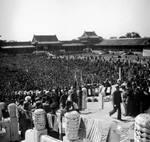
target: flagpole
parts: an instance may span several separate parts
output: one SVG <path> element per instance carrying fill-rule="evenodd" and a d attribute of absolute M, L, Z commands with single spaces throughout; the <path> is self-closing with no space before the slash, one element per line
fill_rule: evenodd
<path fill-rule="evenodd" d="M 119 80 L 121 80 L 121 67 L 119 67 Z"/>

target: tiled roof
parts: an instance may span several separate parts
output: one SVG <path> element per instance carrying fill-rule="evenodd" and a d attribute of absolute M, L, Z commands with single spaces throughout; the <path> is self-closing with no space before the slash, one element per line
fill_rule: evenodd
<path fill-rule="evenodd" d="M 90 31 L 87 32 L 86 30 L 80 38 L 79 36 L 79 40 L 83 42 L 89 42 L 87 41 L 93 42 L 97 43 L 101 41 L 103 38 L 99 36 L 93 31 L 89 32 Z M 92 41 L 90 41 L 90 40 L 91 40 Z"/>
<path fill-rule="evenodd" d="M 84 46 L 84 44 L 80 43 L 65 43 L 61 45 L 64 47 L 67 46 Z"/>
<path fill-rule="evenodd" d="M 101 46 L 129 46 L 144 45 L 150 45 L 150 38 L 126 38 L 122 39 L 104 39 L 100 42 L 94 45 Z"/>
<path fill-rule="evenodd" d="M 88 32 L 90 31 L 85 31 L 83 35 L 87 34 L 85 35 L 90 36 L 97 36 L 95 32 L 95 31 L 90 32 L 92 31 Z"/>
<path fill-rule="evenodd" d="M 56 35 L 34 35 L 32 42 L 36 42 L 34 41 L 41 42 L 54 42 L 58 41 L 58 39 Z"/>
<path fill-rule="evenodd" d="M 99 36 L 97 36 L 97 34 L 93 31 L 85 31 L 81 37 L 79 37 L 79 39 L 84 38 L 99 38 Z"/>
<path fill-rule="evenodd" d="M 60 42 L 64 43 L 62 44 L 74 43 L 80 43 L 80 40 L 65 40 Z"/>
<path fill-rule="evenodd" d="M 8 41 L 10 42 L 5 42 L 4 46 L 30 46 L 31 44 L 31 42 L 29 41 L 20 42 L 18 41 Z"/>
<path fill-rule="evenodd" d="M 70 41 L 62 41 L 62 45 L 63 47 L 66 46 L 83 46 L 85 45 L 78 40 L 72 40 Z"/>

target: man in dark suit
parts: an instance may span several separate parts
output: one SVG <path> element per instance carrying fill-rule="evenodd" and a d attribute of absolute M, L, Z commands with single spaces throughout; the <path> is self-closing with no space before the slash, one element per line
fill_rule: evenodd
<path fill-rule="evenodd" d="M 116 89 L 113 93 L 112 96 L 113 110 L 109 112 L 110 117 L 112 115 L 118 110 L 118 112 L 117 119 L 120 120 L 121 120 L 121 105 L 120 105 L 122 101 L 121 98 L 121 90 L 120 92 L 119 87 L 117 84 Z"/>

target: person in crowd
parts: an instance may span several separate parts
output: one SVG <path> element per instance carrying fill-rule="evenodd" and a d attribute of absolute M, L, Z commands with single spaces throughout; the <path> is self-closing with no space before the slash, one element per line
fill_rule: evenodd
<path fill-rule="evenodd" d="M 60 106 L 63 110 L 65 107 L 68 96 L 68 92 L 69 91 L 65 90 L 60 98 L 59 102 L 60 104 Z"/>
<path fill-rule="evenodd" d="M 87 91 L 86 87 L 82 86 L 82 94 L 83 92 L 82 97 L 82 110 L 88 109 L 87 108 Z"/>
<path fill-rule="evenodd" d="M 30 109 L 29 103 L 28 102 L 24 102 L 23 106 L 24 107 L 19 110 L 20 111 L 19 114 L 19 124 L 21 132 L 21 136 L 23 140 L 25 138 L 25 134 L 26 130 L 33 128 L 32 127 L 32 115 Z"/>
<path fill-rule="evenodd" d="M 20 111 L 24 109 L 23 108 L 24 100 L 19 100 L 19 104 L 17 105 L 18 111 L 18 113 L 22 112 Z"/>
<path fill-rule="evenodd" d="M 72 86 L 70 90 L 69 89 L 69 93 L 68 100 L 69 100 L 77 104 L 78 104 L 78 98 L 76 90 L 76 88 Z"/>
<path fill-rule="evenodd" d="M 107 78 L 106 81 L 104 83 L 105 91 L 105 95 L 108 96 L 111 94 L 111 84 L 109 80 Z"/>
<path fill-rule="evenodd" d="M 134 105 L 133 103 L 134 107 L 133 105 L 134 109 L 132 110 L 134 110 L 134 114 L 132 115 L 137 116 L 140 112 L 140 103 L 141 99 L 140 101 L 141 96 L 139 95 L 141 95 L 141 91 L 139 86 L 135 85 L 137 86 L 134 86 L 134 93 L 133 91 L 134 95 Z"/>
<path fill-rule="evenodd" d="M 78 106 L 79 110 L 82 110 L 82 104 L 83 94 L 82 87 L 80 85 L 78 92 L 77 91 L 78 99 Z"/>
<path fill-rule="evenodd" d="M 122 102 L 124 109 L 124 114 L 122 115 L 127 116 L 127 93 L 126 86 L 124 84 L 120 87 L 122 88 L 121 92 Z"/>
<path fill-rule="evenodd" d="M 36 109 L 43 109 L 43 105 L 41 101 L 36 101 L 35 108 Z"/>
<path fill-rule="evenodd" d="M 9 117 L 8 106 L 9 105 L 5 103 L 4 108 L 2 110 L 2 115 L 4 119 L 10 118 Z"/>
<path fill-rule="evenodd" d="M 133 106 L 134 96 L 131 82 L 128 82 L 127 85 L 127 116 L 133 116 Z"/>
<path fill-rule="evenodd" d="M 66 103 L 65 112 L 78 111 L 76 107 L 77 106 L 75 106 L 73 101 L 66 101 Z"/>
<path fill-rule="evenodd" d="M 25 99 L 25 103 L 27 103 L 30 111 L 31 111 L 32 107 L 31 96 L 26 96 Z"/>
<path fill-rule="evenodd" d="M 50 105 L 48 101 L 47 97 L 44 97 L 42 100 L 42 104 L 43 108 L 47 114 L 48 113 L 52 110 L 50 110 Z"/>

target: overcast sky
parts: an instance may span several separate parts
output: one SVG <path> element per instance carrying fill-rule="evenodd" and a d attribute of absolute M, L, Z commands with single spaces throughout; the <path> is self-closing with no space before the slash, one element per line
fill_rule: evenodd
<path fill-rule="evenodd" d="M 60 40 L 69 40 L 74 39 L 82 35 L 83 31 L 95 31 L 98 35 L 103 37 L 108 38 L 112 36 L 119 36 L 124 35 L 128 32 L 138 32 L 142 36 L 150 36 L 150 0 L 0 0 L 0 35 L 2 35 L 2 38 L 8 40 L 32 40 L 33 34 L 42 34 L 51 35 L 56 34 Z"/>

